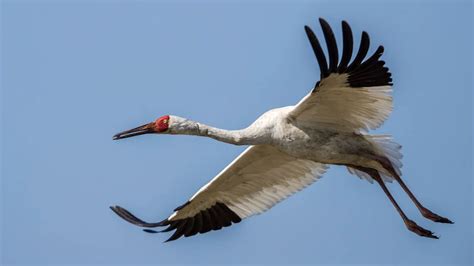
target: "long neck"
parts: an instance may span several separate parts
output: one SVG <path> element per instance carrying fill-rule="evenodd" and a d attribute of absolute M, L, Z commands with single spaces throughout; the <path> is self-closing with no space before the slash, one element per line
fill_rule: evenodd
<path fill-rule="evenodd" d="M 251 132 L 248 128 L 239 130 L 226 130 L 213 127 L 198 123 L 200 130 L 200 136 L 205 136 L 210 137 L 219 141 L 228 143 L 236 145 L 248 145 L 261 144 L 262 140 L 260 140 L 259 136 Z"/>
<path fill-rule="evenodd" d="M 264 144 L 269 141 L 267 137 L 261 132 L 256 128 L 251 126 L 244 129 L 238 130 L 226 130 L 217 128 L 200 123 L 189 120 L 185 120 L 178 125 L 172 132 L 174 134 L 189 135 L 193 135 L 213 138 L 213 139 L 231 144 L 238 145 L 249 145 Z"/>

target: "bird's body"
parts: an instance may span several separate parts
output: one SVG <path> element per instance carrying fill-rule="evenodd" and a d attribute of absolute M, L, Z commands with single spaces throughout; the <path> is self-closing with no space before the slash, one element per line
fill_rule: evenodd
<path fill-rule="evenodd" d="M 211 137 L 217 140 L 236 145 L 270 145 L 287 154 L 296 158 L 309 160 L 321 163 L 341 165 L 360 165 L 369 167 L 371 163 L 370 156 L 378 153 L 375 144 L 370 141 L 370 135 L 365 135 L 360 133 L 339 131 L 330 128 L 306 127 L 303 125 L 300 126 L 290 119 L 290 112 L 295 109 L 295 106 L 288 106 L 269 110 L 256 119 L 253 123 L 246 128 L 239 130 L 227 131 L 179 117 L 173 116 L 169 119 L 179 120 L 186 124 L 190 134 L 200 136 Z M 196 128 L 195 134 L 193 132 L 192 127 Z"/>
<path fill-rule="evenodd" d="M 144 227 L 169 226 L 164 231 L 176 230 L 169 240 L 174 240 L 182 236 L 189 236 L 222 228 L 269 209 L 277 203 L 319 179 L 330 165 L 342 165 L 347 167 L 349 172 L 369 181 L 378 183 L 396 208 L 408 229 L 422 236 L 436 238 L 431 231 L 425 229 L 408 219 L 386 188 L 385 182 L 396 180 L 411 198 L 424 217 L 437 222 L 452 223 L 448 219 L 433 213 L 421 205 L 401 179 L 401 146 L 394 142 L 389 135 L 369 135 L 367 131 L 381 126 L 392 110 L 391 75 L 381 58 L 383 47 L 379 46 L 372 56 L 364 60 L 369 48 L 369 36 L 363 31 L 359 50 L 351 63 L 353 43 L 352 31 L 346 22 L 342 22 L 343 40 L 343 49 L 340 62 L 334 34 L 326 21 L 319 19 L 328 45 L 329 63 L 315 35 L 309 27 L 305 28 L 321 70 L 321 79 L 310 93 L 295 105 L 269 110 L 243 130 L 224 130 L 176 116 L 162 116 L 154 122 L 114 135 L 115 140 L 150 133 L 203 136 L 234 145 L 249 145 L 246 150 L 207 184 L 198 191 L 184 204 L 180 206 L 166 219 L 157 223 L 144 222 L 119 206 L 110 207 L 122 218 L 134 224 Z M 156 232 L 147 228 L 146 232 Z"/>

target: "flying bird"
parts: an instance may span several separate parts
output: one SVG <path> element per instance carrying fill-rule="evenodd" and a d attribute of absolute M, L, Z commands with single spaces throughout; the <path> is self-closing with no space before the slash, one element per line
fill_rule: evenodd
<path fill-rule="evenodd" d="M 150 228 L 167 226 L 162 232 L 175 231 L 167 241 L 216 230 L 229 226 L 253 215 L 262 213 L 289 196 L 308 186 L 320 178 L 331 164 L 346 166 L 349 172 L 372 183 L 376 182 L 382 189 L 401 217 L 407 229 L 423 237 L 438 238 L 433 232 L 423 228 L 407 217 L 384 184 L 395 180 L 408 195 L 423 216 L 435 222 L 452 223 L 449 219 L 439 216 L 423 206 L 401 179 L 401 146 L 394 141 L 390 135 L 368 135 L 368 131 L 380 127 L 390 114 L 393 106 L 391 94 L 392 82 L 391 74 L 381 58 L 384 48 L 380 45 L 371 56 L 366 58 L 369 48 L 369 34 L 362 32 L 359 48 L 353 60 L 353 34 L 348 22 L 342 21 L 342 54 L 339 61 L 339 51 L 333 31 L 327 22 L 320 17 L 319 21 L 326 42 L 328 58 L 325 54 L 318 39 L 309 26 L 304 27 L 320 68 L 320 79 L 309 93 L 295 105 L 269 110 L 246 128 L 239 130 L 224 130 L 173 115 L 162 116 L 153 122 L 116 134 L 112 139 L 117 140 L 145 134 L 168 134 L 201 136 L 236 145 L 248 145 L 249 147 L 209 182 L 201 188 L 184 204 L 176 208 L 168 218 L 156 223 L 145 222 L 120 206 L 111 206 L 113 211 L 128 222 L 144 228 L 146 232 L 157 233 Z"/>

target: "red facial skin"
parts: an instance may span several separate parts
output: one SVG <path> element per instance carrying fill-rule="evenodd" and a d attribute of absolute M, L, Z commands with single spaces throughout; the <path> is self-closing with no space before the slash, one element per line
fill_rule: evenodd
<path fill-rule="evenodd" d="M 168 115 L 166 115 L 159 118 L 155 121 L 155 130 L 158 132 L 164 132 L 168 130 L 169 126 L 169 122 L 170 116 Z"/>

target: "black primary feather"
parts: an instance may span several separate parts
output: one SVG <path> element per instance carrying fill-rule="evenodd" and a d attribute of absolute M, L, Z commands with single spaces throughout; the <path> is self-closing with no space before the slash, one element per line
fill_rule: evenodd
<path fill-rule="evenodd" d="M 338 68 L 338 72 L 341 73 L 345 71 L 351 59 L 353 50 L 353 38 L 352 31 L 349 25 L 346 21 L 342 21 L 343 41 L 343 51 L 341 61 Z"/>
<path fill-rule="evenodd" d="M 336 72 L 338 63 L 338 52 L 337 43 L 333 32 L 330 26 L 324 19 L 320 18 L 319 21 L 323 31 L 323 33 L 325 37 L 328 51 L 329 59 L 329 72 L 332 73 Z"/>
<path fill-rule="evenodd" d="M 316 36 L 309 26 L 305 26 L 305 30 L 312 47 L 320 68 L 321 75 L 321 79 L 329 75 L 329 72 L 327 63 L 326 58 L 319 42 Z"/>
<path fill-rule="evenodd" d="M 348 74 L 347 81 L 350 87 L 356 88 L 359 87 L 367 87 L 392 85 L 392 78 L 388 68 L 384 67 L 385 63 L 383 60 L 380 60 L 384 50 L 383 46 L 379 46 L 375 52 L 368 59 L 364 60 L 369 50 L 370 42 L 369 35 L 364 31 L 362 32 L 359 49 L 354 59 L 350 63 L 353 51 L 353 37 L 351 28 L 347 22 L 342 21 L 343 49 L 340 63 L 338 65 L 338 50 L 337 43 L 332 30 L 329 24 L 324 19 L 320 18 L 319 20 L 326 41 L 329 59 L 329 68 L 328 66 L 325 55 L 314 32 L 306 25 L 305 30 L 315 53 L 321 72 L 321 81 L 333 73 L 338 74 Z M 313 92 L 316 92 L 318 87 L 321 83 L 318 81 Z"/>

